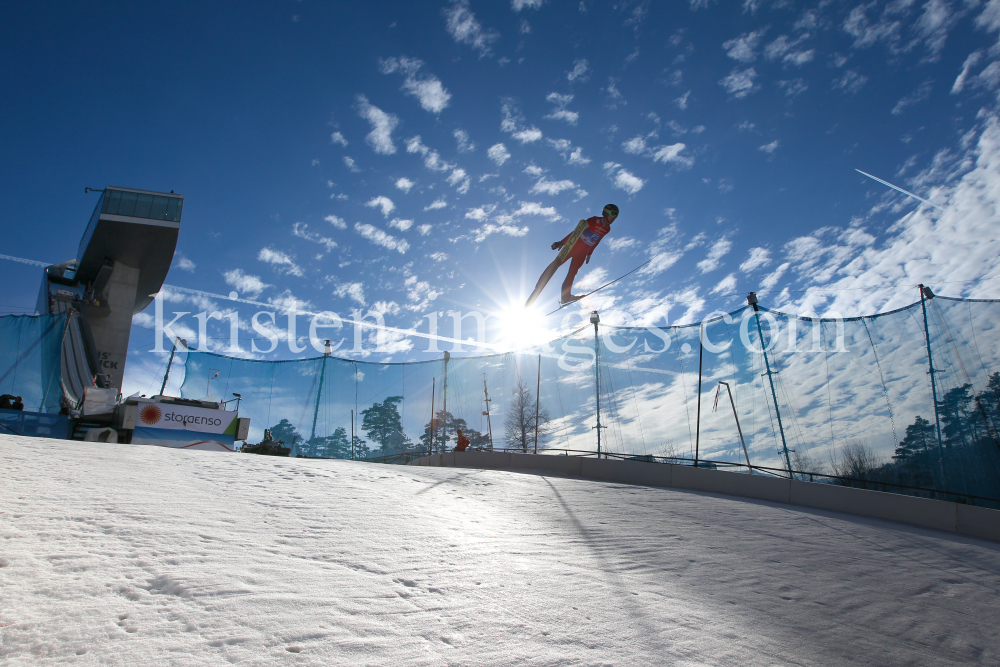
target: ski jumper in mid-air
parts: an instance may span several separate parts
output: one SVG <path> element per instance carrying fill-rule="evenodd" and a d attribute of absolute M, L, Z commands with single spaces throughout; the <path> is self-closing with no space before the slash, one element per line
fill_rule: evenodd
<path fill-rule="evenodd" d="M 559 255 L 543 272 L 533 292 L 526 302 L 526 307 L 530 307 L 542 292 L 559 267 L 567 261 L 571 260 L 569 270 L 561 290 L 561 304 L 570 303 L 583 297 L 571 295 L 574 280 L 583 263 L 588 263 L 591 255 L 604 236 L 610 232 L 610 226 L 618 216 L 619 210 L 613 203 L 604 207 L 602 216 L 596 216 L 580 221 L 575 230 L 562 240 L 552 244 L 551 249 L 561 249 Z"/>

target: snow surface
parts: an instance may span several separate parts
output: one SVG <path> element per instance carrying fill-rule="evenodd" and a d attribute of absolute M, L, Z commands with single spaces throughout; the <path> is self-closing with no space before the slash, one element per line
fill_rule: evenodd
<path fill-rule="evenodd" d="M 8 437 L 0 437 L 0 660 L 3 664 L 252 665 L 994 665 L 1000 662 L 1000 641 L 995 628 L 1000 587 L 1000 544 L 870 519 L 717 495 L 503 471 L 393 466 Z"/>

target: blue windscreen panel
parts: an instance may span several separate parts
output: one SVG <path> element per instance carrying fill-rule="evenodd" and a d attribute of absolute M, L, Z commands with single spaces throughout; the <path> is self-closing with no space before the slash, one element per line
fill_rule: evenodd
<path fill-rule="evenodd" d="M 58 314 L 0 316 L 0 394 L 8 394 L 22 397 L 26 411 L 44 413 L 59 413 L 62 394 L 61 385 L 60 354 L 66 319 L 66 313 Z"/>

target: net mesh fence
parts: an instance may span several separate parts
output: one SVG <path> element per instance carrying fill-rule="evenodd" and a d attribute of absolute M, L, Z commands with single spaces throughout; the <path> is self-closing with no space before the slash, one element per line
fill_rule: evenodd
<path fill-rule="evenodd" d="M 474 449 L 517 449 L 535 452 L 535 414 L 539 413 L 537 446 L 544 453 L 593 452 L 598 449 L 597 417 L 600 412 L 600 450 L 608 454 L 751 464 L 760 473 L 823 472 L 857 481 L 917 487 L 904 492 L 928 495 L 919 488 L 986 498 L 1000 498 L 1000 301 L 954 299 L 937 296 L 891 312 L 846 319 L 802 318 L 750 306 L 696 324 L 668 327 L 621 327 L 584 325 L 574 333 L 538 347 L 503 354 L 414 363 L 382 363 L 329 356 L 287 361 L 262 361 L 191 351 L 186 356 L 182 396 L 190 398 L 241 396 L 240 415 L 252 418 L 251 442 L 262 436 L 264 427 L 293 447 L 293 455 L 366 458 L 406 451 L 445 451 L 454 447 L 457 429 L 462 429 Z"/>

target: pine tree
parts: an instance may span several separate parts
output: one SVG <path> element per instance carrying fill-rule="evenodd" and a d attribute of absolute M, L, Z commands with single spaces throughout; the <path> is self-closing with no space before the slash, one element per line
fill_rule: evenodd
<path fill-rule="evenodd" d="M 438 451 L 446 450 L 450 448 L 447 443 L 451 442 L 457 430 L 462 430 L 464 435 L 470 440 L 469 450 L 481 451 L 490 449 L 489 437 L 468 426 L 466 420 L 454 417 L 450 412 L 439 410 L 435 416 L 434 425 L 435 430 L 434 449 Z M 419 439 L 422 450 L 429 451 L 431 435 L 431 423 L 427 422 L 424 427 L 423 432 Z"/>
<path fill-rule="evenodd" d="M 918 457 L 926 455 L 936 444 L 935 427 L 927 420 L 918 415 L 914 423 L 906 427 L 905 436 L 899 443 L 892 458 L 899 463 L 905 463 L 915 461 Z"/>
<path fill-rule="evenodd" d="M 286 419 L 282 419 L 279 423 L 271 427 L 270 431 L 274 441 L 283 441 L 285 447 L 291 448 L 294 442 L 302 440 L 302 436 L 297 431 L 294 425 Z"/>
<path fill-rule="evenodd" d="M 362 429 L 371 440 L 378 443 L 383 456 L 393 451 L 401 451 L 406 449 L 410 442 L 403 432 L 400 415 L 396 405 L 403 400 L 402 396 L 387 397 L 382 403 L 375 402 L 371 407 L 361 412 L 363 418 Z"/>
<path fill-rule="evenodd" d="M 311 457 L 349 459 L 351 456 L 350 444 L 344 428 L 339 426 L 331 436 L 318 436 L 311 439 L 301 448 L 306 455 Z"/>

